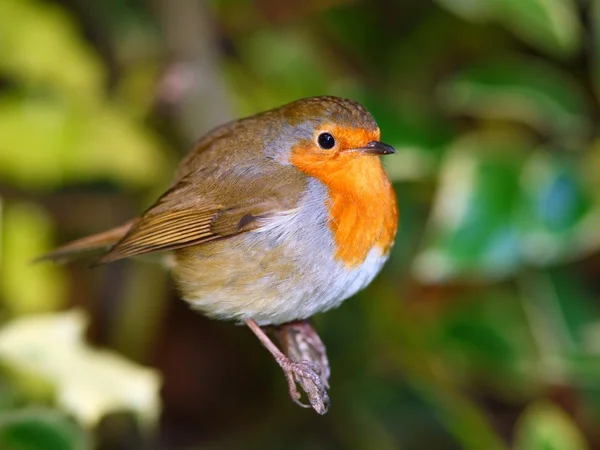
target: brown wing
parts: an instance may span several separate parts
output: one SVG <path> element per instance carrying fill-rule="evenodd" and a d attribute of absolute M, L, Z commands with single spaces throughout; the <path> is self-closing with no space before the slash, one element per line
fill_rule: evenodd
<path fill-rule="evenodd" d="M 260 220 L 293 209 L 297 204 L 306 180 L 305 176 L 292 169 L 279 169 L 279 177 L 267 173 L 260 177 L 253 173 L 248 181 L 237 176 L 232 178 L 223 173 L 211 181 L 195 183 L 188 177 L 181 181 L 170 190 L 134 224 L 127 234 L 109 250 L 99 262 L 106 263 L 151 252 L 171 250 L 199 244 L 249 231 L 258 228 L 261 224 Z M 281 172 L 287 172 L 282 178 Z"/>
<path fill-rule="evenodd" d="M 264 217 L 269 214 L 256 213 L 261 210 L 257 207 L 228 209 L 222 207 L 209 210 L 199 211 L 191 209 L 172 211 L 166 211 L 162 213 L 146 215 L 131 229 L 129 233 L 104 255 L 99 262 L 106 263 L 129 257 L 151 252 L 172 250 L 192 245 L 196 245 L 256 228 L 258 225 L 257 218 Z"/>

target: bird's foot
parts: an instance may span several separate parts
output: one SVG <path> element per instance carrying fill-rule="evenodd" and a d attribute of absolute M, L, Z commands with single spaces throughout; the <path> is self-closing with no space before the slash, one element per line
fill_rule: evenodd
<path fill-rule="evenodd" d="M 274 328 L 275 335 L 279 341 L 285 355 L 294 361 L 309 361 L 318 367 L 322 381 L 326 388 L 329 388 L 330 369 L 325 346 L 316 331 L 307 319 L 288 323 L 280 325 Z"/>
<path fill-rule="evenodd" d="M 321 377 L 321 371 L 320 367 L 313 363 L 305 360 L 297 362 L 293 361 L 287 357 L 283 355 L 275 359 L 283 371 L 287 381 L 290 396 L 295 403 L 305 408 L 311 407 L 320 414 L 327 412 L 329 405 L 329 398 L 327 392 L 327 388 Z M 296 383 L 300 384 L 307 395 L 310 404 L 305 404 L 300 401 L 301 395 L 297 388 Z"/>
<path fill-rule="evenodd" d="M 284 372 L 288 385 L 289 393 L 293 401 L 303 407 L 312 407 L 318 414 L 325 414 L 330 406 L 329 397 L 327 393 L 329 373 L 329 367 L 324 346 L 309 322 L 303 321 L 288 323 L 273 328 L 283 348 L 283 352 L 271 341 L 264 331 L 254 320 L 246 319 L 245 323 L 273 356 Z M 300 402 L 301 395 L 297 387 L 298 383 L 306 394 L 310 404 L 309 406 Z"/>

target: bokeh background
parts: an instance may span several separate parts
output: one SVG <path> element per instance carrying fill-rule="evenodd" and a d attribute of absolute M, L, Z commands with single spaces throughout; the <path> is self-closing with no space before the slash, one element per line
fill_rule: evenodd
<path fill-rule="evenodd" d="M 600 82 L 600 2 L 593 0 L 355 0 L 151 0 L 0 0 L 0 448 L 11 450 L 124 449 L 359 449 L 578 450 L 600 448 L 600 144 L 598 131 Z M 29 262 L 60 243 L 114 226 L 146 209 L 167 185 L 177 161 L 197 138 L 216 124 L 319 93 L 346 96 L 364 103 L 379 121 L 384 141 L 396 146 L 399 154 L 384 159 L 398 196 L 402 223 L 390 263 L 367 291 L 313 321 L 327 346 L 332 367 L 331 411 L 322 417 L 291 404 L 280 369 L 246 328 L 203 319 L 178 300 L 166 273 L 155 264 L 130 260 L 90 270 L 93 259 L 62 265 Z"/>

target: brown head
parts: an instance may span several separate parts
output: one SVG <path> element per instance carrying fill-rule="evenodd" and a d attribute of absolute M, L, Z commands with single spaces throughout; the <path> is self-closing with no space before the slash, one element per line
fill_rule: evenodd
<path fill-rule="evenodd" d="M 281 129 L 273 130 L 272 138 L 267 140 L 265 151 L 266 155 L 284 163 L 291 163 L 303 171 L 312 175 L 314 171 L 340 168 L 355 161 L 366 162 L 364 158 L 395 153 L 393 147 L 380 142 L 380 131 L 372 115 L 360 104 L 352 100 L 330 96 L 308 98 L 299 100 L 272 111 L 269 115 L 269 121 L 274 114 L 281 117 Z"/>

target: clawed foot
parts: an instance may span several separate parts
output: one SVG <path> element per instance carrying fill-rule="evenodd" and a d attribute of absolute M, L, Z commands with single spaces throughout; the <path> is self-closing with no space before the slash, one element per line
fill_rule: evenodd
<path fill-rule="evenodd" d="M 322 381 L 325 387 L 329 389 L 330 368 L 325 347 L 316 331 L 308 321 L 304 320 L 287 323 L 274 328 L 274 332 L 280 343 L 284 354 L 293 361 L 310 361 L 316 365 Z"/>
<path fill-rule="evenodd" d="M 305 361 L 295 362 L 284 356 L 275 358 L 283 371 L 287 381 L 290 396 L 295 403 L 302 407 L 306 408 L 311 407 L 320 414 L 324 414 L 327 410 L 329 406 L 329 399 L 326 388 L 321 377 L 321 369 L 315 364 L 309 361 Z M 297 388 L 296 383 L 300 383 L 307 395 L 310 403 L 309 405 L 305 404 L 300 401 L 301 395 Z"/>
<path fill-rule="evenodd" d="M 283 348 L 283 352 L 270 340 L 263 330 L 254 320 L 246 319 L 245 323 L 273 356 L 284 372 L 288 386 L 290 396 L 295 403 L 303 407 L 312 407 L 318 414 L 325 414 L 329 407 L 329 397 L 327 392 L 330 370 L 324 346 L 317 333 L 307 321 L 294 322 L 275 327 L 274 330 Z M 297 387 L 297 383 L 301 386 L 308 398 L 310 406 L 300 402 L 301 395 Z"/>

